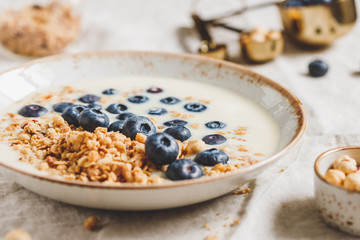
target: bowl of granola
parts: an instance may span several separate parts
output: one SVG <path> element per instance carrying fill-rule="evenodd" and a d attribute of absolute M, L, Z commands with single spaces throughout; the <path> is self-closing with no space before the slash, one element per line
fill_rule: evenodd
<path fill-rule="evenodd" d="M 329 150 L 321 154 L 315 161 L 315 192 L 316 204 L 320 212 L 326 223 L 333 227 L 354 235 L 359 236 L 360 234 L 360 219 L 359 215 L 360 203 L 360 174 L 359 170 L 360 160 L 360 146 L 345 146 Z"/>
<path fill-rule="evenodd" d="M 0 124 L 0 148 L 2 152 L 0 164 L 12 179 L 29 190 L 60 201 L 87 207 L 107 209 L 140 210 L 160 209 L 183 206 L 209 200 L 231 191 L 255 177 L 291 149 L 303 137 L 306 127 L 306 114 L 303 106 L 296 96 L 277 83 L 242 66 L 228 62 L 194 55 L 147 52 L 122 52 L 110 51 L 60 55 L 36 60 L 1 73 L 0 79 L 5 87 L 0 90 L 0 106 L 2 110 Z"/>

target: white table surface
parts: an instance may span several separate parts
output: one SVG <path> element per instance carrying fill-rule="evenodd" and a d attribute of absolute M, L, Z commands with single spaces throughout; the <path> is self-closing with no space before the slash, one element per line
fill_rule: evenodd
<path fill-rule="evenodd" d="M 313 161 L 322 151 L 338 146 L 360 144 L 360 26 L 359 22 L 351 32 L 337 41 L 329 48 L 318 50 L 302 49 L 287 40 L 285 52 L 274 61 L 265 64 L 251 65 L 241 57 L 238 44 L 238 35 L 224 30 L 214 30 L 215 39 L 228 45 L 232 61 L 246 65 L 256 71 L 276 81 L 293 91 L 303 101 L 309 116 L 308 131 L 300 144 L 288 154 L 255 180 L 248 185 L 253 191 L 246 195 L 227 195 L 201 204 L 168 210 L 140 212 L 106 211 L 83 208 L 57 202 L 30 192 L 6 178 L 0 168 L 0 238 L 16 227 L 27 231 L 36 239 L 175 239 L 200 240 L 209 235 L 216 235 L 220 239 L 352 239 L 353 237 L 328 227 L 321 218 L 315 207 L 313 188 Z M 190 18 L 190 13 L 193 8 L 193 1 L 146 0 L 83 0 L 79 9 L 83 17 L 83 28 L 80 38 L 65 51 L 74 52 L 101 50 L 145 50 L 169 52 L 195 52 L 199 43 Z M 281 27 L 279 16 L 276 8 L 266 8 L 231 20 L 238 26 L 248 28 L 261 24 L 274 28 Z M 203 16 L 219 12 L 220 6 L 223 10 L 240 6 L 241 0 L 208 0 L 212 4 L 206 5 L 204 1 L 199 3 L 203 7 L 201 12 Z M 328 74 L 322 78 L 312 78 L 307 75 L 307 64 L 315 58 L 322 58 L 331 66 Z M 94 215 L 99 216 L 103 224 L 102 229 L 93 233 L 83 229 L 84 219 Z M 0 57 L 0 71 L 25 61 L 20 59 Z M 235 219 L 240 219 L 239 225 L 229 226 Z M 6 6 L 11 0 L 2 0 L 0 6 Z M 248 1 L 252 4 L 262 0 Z"/>

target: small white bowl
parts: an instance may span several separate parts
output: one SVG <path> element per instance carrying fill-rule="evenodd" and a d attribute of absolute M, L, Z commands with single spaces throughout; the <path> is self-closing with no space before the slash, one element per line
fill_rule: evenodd
<path fill-rule="evenodd" d="M 336 159 L 343 155 L 348 155 L 356 160 L 359 165 L 360 153 L 360 146 L 343 146 L 345 147 L 340 147 L 329 150 L 321 154 L 315 161 L 315 194 L 316 204 L 326 223 L 333 227 L 356 236 L 360 236 L 360 192 L 346 189 L 332 184 L 326 181 L 324 177 L 325 173 L 332 165 Z"/>

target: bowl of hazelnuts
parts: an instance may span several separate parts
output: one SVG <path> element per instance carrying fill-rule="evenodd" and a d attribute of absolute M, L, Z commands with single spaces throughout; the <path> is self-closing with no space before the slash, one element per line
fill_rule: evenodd
<path fill-rule="evenodd" d="M 360 236 L 360 151 L 360 146 L 347 146 L 331 149 L 321 154 L 315 161 L 315 197 L 317 206 L 326 223 L 333 227 L 337 228 L 353 235 Z"/>

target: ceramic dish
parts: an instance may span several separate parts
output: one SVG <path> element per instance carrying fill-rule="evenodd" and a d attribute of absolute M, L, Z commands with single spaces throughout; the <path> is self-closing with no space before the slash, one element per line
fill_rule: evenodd
<path fill-rule="evenodd" d="M 327 223 L 331 226 L 354 235 L 360 236 L 360 192 L 350 190 L 331 184 L 325 180 L 324 176 L 326 172 L 332 165 L 336 159 L 343 155 L 347 155 L 355 159 L 360 159 L 360 146 L 347 146 L 343 147 L 340 147 L 329 150 L 321 154 L 315 161 L 315 193 L 316 203 L 318 208 L 326 223 Z"/>
<path fill-rule="evenodd" d="M 0 164 L 14 181 L 34 192 L 64 202 L 87 207 L 107 209 L 139 210 L 162 209 L 183 206 L 200 202 L 220 196 L 231 191 L 255 177 L 291 149 L 304 135 L 306 127 L 306 114 L 303 106 L 296 96 L 277 83 L 242 66 L 228 62 L 193 55 L 145 52 L 96 52 L 65 55 L 61 55 L 40 59 L 6 71 L 0 74 L 0 81 L 4 87 L 0 89 L 0 100 L 2 108 L 22 98 L 35 90 L 55 84 L 68 84 L 74 82 L 86 82 L 121 76 L 144 76 L 174 78 L 203 82 L 223 88 L 230 89 L 258 104 L 273 116 L 280 129 L 280 140 L 277 148 L 271 156 L 252 166 L 214 177 L 203 177 L 198 179 L 171 182 L 160 185 L 145 185 L 130 183 L 118 185 L 109 185 L 93 182 L 88 183 L 59 179 L 45 174 L 30 170 L 33 166 L 27 165 L 16 166 L 8 159 L 0 158 Z"/>

